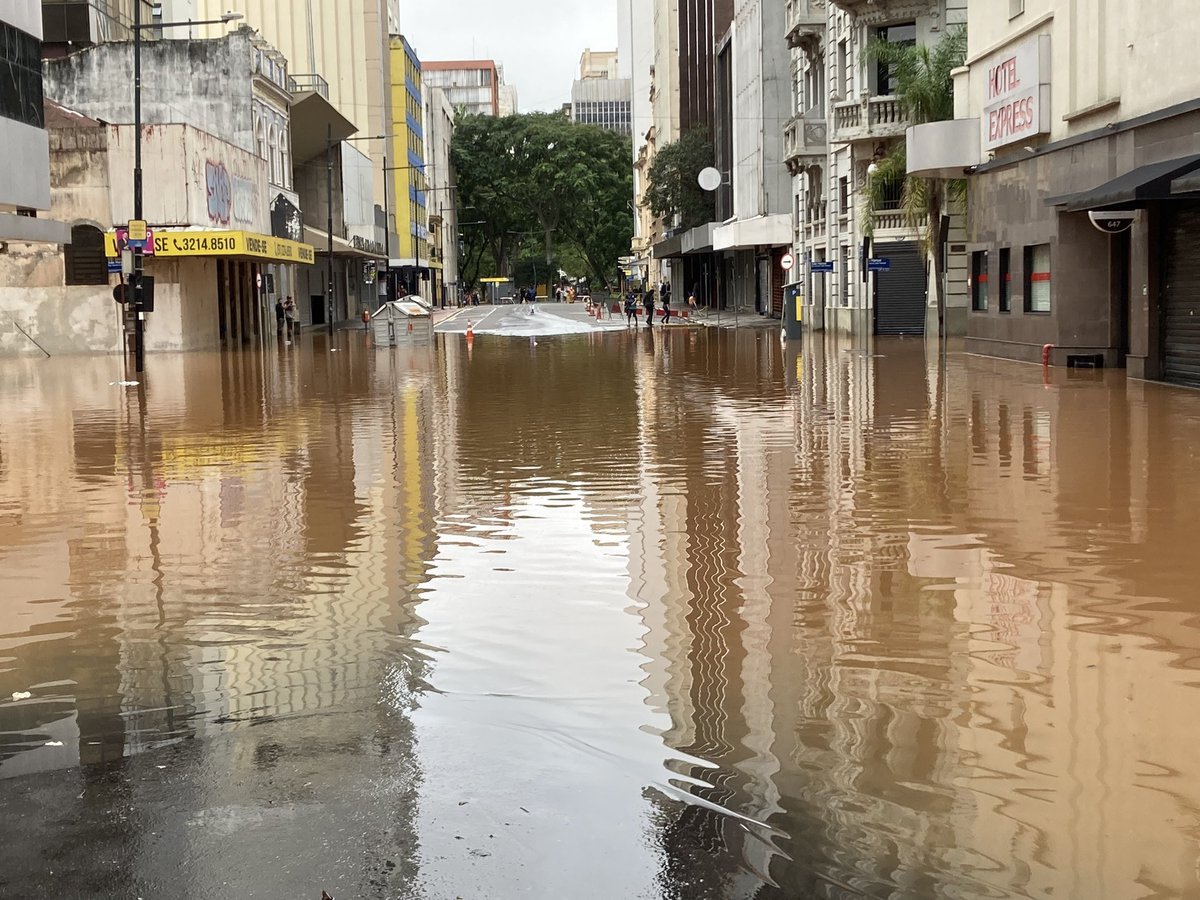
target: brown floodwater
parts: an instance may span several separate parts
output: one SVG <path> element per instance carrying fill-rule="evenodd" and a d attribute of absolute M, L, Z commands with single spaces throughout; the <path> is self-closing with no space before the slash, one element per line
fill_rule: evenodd
<path fill-rule="evenodd" d="M 431 349 L 374 351 L 360 333 L 310 338 L 289 352 L 152 356 L 144 385 L 130 386 L 119 358 L 0 360 L 0 897 L 346 898 L 811 898 L 1200 897 L 1200 393 L 1128 381 L 1120 373 L 1054 371 L 926 350 L 921 341 L 813 342 L 785 351 L 772 331 L 681 330 L 665 335 L 612 333 L 537 339 L 446 335 Z"/>

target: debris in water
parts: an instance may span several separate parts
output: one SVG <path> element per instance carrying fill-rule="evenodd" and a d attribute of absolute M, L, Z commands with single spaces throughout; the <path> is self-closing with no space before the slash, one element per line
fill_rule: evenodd
<path fill-rule="evenodd" d="M 49 747 L 63 747 L 64 743 L 61 741 L 50 741 L 46 742 L 44 746 Z"/>
<path fill-rule="evenodd" d="M 15 701 L 30 699 L 32 697 L 32 693 L 28 691 L 19 691 L 12 694 L 12 699 Z"/>
<path fill-rule="evenodd" d="M 141 383 L 137 381 L 118 381 L 116 382 L 110 382 L 109 385 L 112 386 L 117 386 L 128 387 L 137 386 Z"/>
<path fill-rule="evenodd" d="M 323 889 L 322 893 L 321 900 L 334 900 L 334 898 L 325 891 Z"/>

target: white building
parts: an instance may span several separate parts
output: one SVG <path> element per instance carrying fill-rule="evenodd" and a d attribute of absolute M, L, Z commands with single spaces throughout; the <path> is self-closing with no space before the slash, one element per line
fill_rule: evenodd
<path fill-rule="evenodd" d="M 429 252 L 433 281 L 430 299 L 447 305 L 456 299 L 458 288 L 458 230 L 454 176 L 450 155 L 455 119 L 455 111 L 444 91 L 437 88 L 425 88 L 425 128 L 426 172 L 429 189 L 426 193 L 430 225 Z"/>
<path fill-rule="evenodd" d="M 501 114 L 501 97 L 502 71 L 493 60 L 462 60 L 436 61 L 422 60 L 422 80 L 427 87 L 442 89 L 455 109 L 469 115 L 497 116 Z"/>
<path fill-rule="evenodd" d="M 618 76 L 618 53 L 614 51 L 593 51 L 589 48 L 584 50 L 580 57 L 579 76 L 572 84 L 570 109 L 572 122 L 595 125 L 604 129 L 627 135 L 632 134 L 632 113 L 631 78 Z"/>
<path fill-rule="evenodd" d="M 867 224 L 863 193 L 871 164 L 887 155 L 894 143 L 903 140 L 908 123 L 895 92 L 892 72 L 865 59 L 865 49 L 872 40 L 934 44 L 950 28 L 966 23 L 966 0 L 787 0 L 786 36 L 792 51 L 792 116 L 784 126 L 786 162 L 793 177 L 793 216 L 796 265 L 791 277 L 802 290 L 807 327 L 864 335 L 936 331 L 936 309 L 931 307 L 919 230 L 909 226 L 900 212 L 899 191 Z M 961 235 L 951 235 L 951 266 L 962 263 Z M 888 271 L 869 272 L 868 257 L 885 259 Z M 948 295 L 947 304 L 961 310 L 966 298 L 961 291 Z"/>
<path fill-rule="evenodd" d="M 1200 387 L 1200 271 L 1194 251 L 1200 236 L 1200 81 L 1192 62 L 1197 48 L 1196 5 L 1188 0 L 1133 4 L 1086 0 L 1064 4 L 1047 0 L 971 1 L 966 65 L 955 74 L 955 121 L 914 128 L 908 139 L 909 171 L 945 177 L 969 177 L 970 304 L 966 317 L 966 347 L 976 353 L 1030 361 L 1040 360 L 1048 343 L 1050 363 L 1127 366 L 1130 375 Z"/>
<path fill-rule="evenodd" d="M 42 12 L 40 0 L 9 0 L 0 11 L 0 47 L 4 48 L 3 64 L 0 68 L 0 146 L 4 147 L 5 164 L 0 167 L 0 241 L 27 241 L 65 243 L 69 241 L 69 231 L 64 225 L 37 217 L 51 208 L 49 139 L 45 127 L 41 66 Z"/>

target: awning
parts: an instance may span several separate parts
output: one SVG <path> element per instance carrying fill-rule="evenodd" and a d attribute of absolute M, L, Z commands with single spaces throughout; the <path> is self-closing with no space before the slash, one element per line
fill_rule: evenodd
<path fill-rule="evenodd" d="M 153 234 L 153 248 L 147 248 L 147 257 L 158 258 L 217 257 L 231 259 L 262 260 L 285 263 L 312 264 L 315 259 L 314 248 L 308 244 L 251 232 L 196 229 L 168 229 L 156 228 L 150 230 Z M 119 256 L 115 230 L 105 234 L 106 255 L 111 259 Z"/>
<path fill-rule="evenodd" d="M 692 229 L 682 236 L 682 254 L 687 255 L 711 252 L 713 248 L 713 237 L 718 223 L 710 222 Z"/>
<path fill-rule="evenodd" d="M 673 258 L 682 256 L 682 234 L 675 234 L 653 245 L 651 251 L 654 258 L 658 259 Z"/>
<path fill-rule="evenodd" d="M 718 226 L 714 229 L 712 245 L 714 250 L 728 250 L 755 249 L 759 247 L 775 247 L 791 245 L 793 236 L 791 217 L 787 213 L 754 217 Z"/>
<path fill-rule="evenodd" d="M 1184 195 L 1172 192 L 1172 182 L 1200 169 L 1200 153 L 1189 156 L 1138 167 L 1091 190 L 1048 198 L 1045 204 L 1060 207 L 1066 212 L 1138 207 L 1148 201 L 1177 198 Z"/>
<path fill-rule="evenodd" d="M 325 153 L 330 133 L 335 144 L 354 134 L 358 129 L 318 92 L 298 93 L 290 111 L 291 138 L 293 159 L 297 163 L 304 163 Z"/>
<path fill-rule="evenodd" d="M 344 239 L 334 236 L 333 241 L 333 256 L 352 257 L 366 259 L 383 259 L 383 257 L 372 252 L 358 248 Z M 313 245 L 317 254 L 327 256 L 329 244 L 327 232 L 305 225 L 304 232 L 306 241 Z"/>

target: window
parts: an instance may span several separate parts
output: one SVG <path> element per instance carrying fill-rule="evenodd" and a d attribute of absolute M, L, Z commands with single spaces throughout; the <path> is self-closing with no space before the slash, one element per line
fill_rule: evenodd
<path fill-rule="evenodd" d="M 1025 247 L 1025 311 L 1035 313 L 1047 313 L 1051 311 L 1051 255 L 1049 243 Z"/>
<path fill-rule="evenodd" d="M 86 225 L 73 226 L 71 233 L 71 243 L 64 247 L 65 277 L 65 285 L 107 285 L 109 281 L 106 262 L 104 235 L 98 228 Z"/>
<path fill-rule="evenodd" d="M 999 311 L 1003 313 L 1011 312 L 1011 248 L 1001 248 L 999 252 L 998 290 L 999 294 Z"/>
<path fill-rule="evenodd" d="M 914 22 L 879 27 L 875 33 L 876 39 L 899 46 L 911 46 L 916 44 L 916 27 Z M 876 77 L 875 94 L 882 96 L 893 95 L 897 89 L 894 74 L 894 68 L 883 63 L 878 63 L 876 67 Z"/>
<path fill-rule="evenodd" d="M 1009 0 L 1009 18 L 1014 18 L 1024 13 L 1025 9 L 1024 8 L 1025 4 L 1024 0 Z"/>
<path fill-rule="evenodd" d="M 988 307 L 988 251 L 977 251 L 971 254 L 971 305 L 973 311 L 986 311 Z"/>
<path fill-rule="evenodd" d="M 850 265 L 850 249 L 849 245 L 841 245 L 841 271 L 840 271 L 842 294 L 842 306 L 849 306 L 850 296 L 850 284 L 851 280 Z"/>
<path fill-rule="evenodd" d="M 844 99 L 848 96 L 850 65 L 849 48 L 847 40 L 843 39 L 837 45 L 836 69 L 837 83 L 837 94 L 840 99 Z"/>
<path fill-rule="evenodd" d="M 847 177 L 841 177 L 839 180 L 839 216 L 847 216 L 849 212 L 849 182 Z"/>
<path fill-rule="evenodd" d="M 11 119 L 38 128 L 44 128 L 43 88 L 41 58 L 41 42 L 32 36 L 0 20 L 0 60 L 4 61 L 0 68 L 0 117 Z"/>

